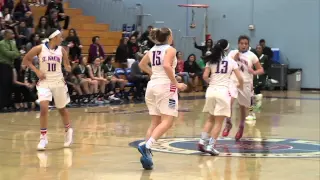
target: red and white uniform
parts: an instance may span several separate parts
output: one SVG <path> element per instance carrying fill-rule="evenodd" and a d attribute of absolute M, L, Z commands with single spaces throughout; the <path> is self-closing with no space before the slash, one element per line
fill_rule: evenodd
<path fill-rule="evenodd" d="M 176 86 L 171 84 L 171 81 L 167 75 L 163 67 L 164 61 L 164 57 L 166 53 L 167 49 L 171 47 L 170 45 L 155 45 L 148 53 L 151 62 L 152 70 L 152 75 L 148 84 L 145 97 L 146 103 L 148 107 L 150 115 L 155 115 L 159 116 L 162 114 L 178 117 L 178 94 Z M 175 70 L 177 63 L 176 57 L 173 62 L 172 69 L 175 75 Z"/>

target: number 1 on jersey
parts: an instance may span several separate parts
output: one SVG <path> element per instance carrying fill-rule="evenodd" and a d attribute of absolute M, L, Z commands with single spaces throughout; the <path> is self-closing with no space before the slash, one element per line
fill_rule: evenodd
<path fill-rule="evenodd" d="M 160 54 L 161 56 L 161 51 L 153 51 L 152 54 L 153 52 L 152 65 L 152 66 L 156 66 L 161 65 L 161 61 Z"/>
<path fill-rule="evenodd" d="M 55 72 L 56 70 L 56 64 L 54 64 L 48 63 L 48 72 Z"/>

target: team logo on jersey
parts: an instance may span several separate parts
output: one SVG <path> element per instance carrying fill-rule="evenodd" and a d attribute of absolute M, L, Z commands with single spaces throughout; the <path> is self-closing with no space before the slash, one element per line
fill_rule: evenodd
<path fill-rule="evenodd" d="M 216 145 L 216 149 L 221 152 L 219 156 L 232 157 L 264 157 L 269 158 L 276 157 L 291 158 L 295 157 L 308 158 L 314 157 L 319 158 L 320 156 L 320 145 L 318 141 L 312 141 L 296 139 L 272 139 L 250 138 L 242 138 L 241 141 L 237 142 L 232 138 L 220 138 Z M 158 140 L 153 146 L 152 150 L 159 152 L 180 154 L 189 155 L 195 155 L 204 154 L 197 150 L 197 144 L 199 140 L 198 138 L 167 138 Z M 137 147 L 145 142 L 141 140 L 130 143 L 130 146 Z"/>

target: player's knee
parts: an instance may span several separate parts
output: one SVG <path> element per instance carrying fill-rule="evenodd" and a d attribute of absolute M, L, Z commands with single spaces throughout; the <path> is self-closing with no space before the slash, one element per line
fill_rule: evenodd
<path fill-rule="evenodd" d="M 59 108 L 58 110 L 61 116 L 63 116 L 67 114 L 67 110 L 64 106 L 63 108 Z"/>

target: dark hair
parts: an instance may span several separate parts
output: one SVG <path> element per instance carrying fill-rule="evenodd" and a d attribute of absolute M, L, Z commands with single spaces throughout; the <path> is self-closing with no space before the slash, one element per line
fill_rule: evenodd
<path fill-rule="evenodd" d="M 42 19 L 46 19 L 46 25 L 45 23 L 44 27 L 46 30 L 49 26 L 48 23 L 48 18 L 45 16 L 41 16 L 38 23 L 37 28 L 41 28 L 41 21 Z"/>
<path fill-rule="evenodd" d="M 216 64 L 220 62 L 225 55 L 225 51 L 228 46 L 229 43 L 228 42 L 226 39 L 220 39 L 211 50 L 211 54 L 204 57 L 205 62 L 211 64 Z"/>
<path fill-rule="evenodd" d="M 45 33 L 47 33 L 46 36 L 48 39 L 50 35 L 54 33 L 54 32 L 58 30 L 59 29 L 52 28 L 50 29 L 48 29 L 50 30 Z"/>
<path fill-rule="evenodd" d="M 261 43 L 265 43 L 265 41 L 266 40 L 262 39 L 258 42 Z"/>
<path fill-rule="evenodd" d="M 150 25 L 146 28 L 150 29 L 153 29 L 153 26 Z"/>
<path fill-rule="evenodd" d="M 99 36 L 95 36 L 93 37 L 92 38 L 92 43 L 95 43 L 97 38 L 101 38 Z"/>
<path fill-rule="evenodd" d="M 196 55 L 194 54 L 190 54 L 187 59 L 188 62 L 191 56 L 193 56 L 194 56 L 194 57 L 196 61 Z"/>
<path fill-rule="evenodd" d="M 70 32 L 73 31 L 74 32 L 74 36 L 77 37 L 77 33 L 75 29 L 73 28 L 71 28 L 68 33 L 68 36 L 70 36 Z"/>
<path fill-rule="evenodd" d="M 250 42 L 250 38 L 249 37 L 245 35 L 241 35 L 240 37 L 239 35 L 238 42 L 239 44 L 241 40 L 248 40 L 248 42 Z"/>
<path fill-rule="evenodd" d="M 119 46 L 124 45 L 124 41 L 126 40 L 126 37 L 122 37 L 124 38 L 121 38 L 119 42 Z"/>
<path fill-rule="evenodd" d="M 103 64 L 107 64 L 107 63 L 111 62 L 112 58 L 114 58 L 114 56 L 107 56 L 104 62 L 103 63 Z"/>
<path fill-rule="evenodd" d="M 150 34 L 152 38 L 160 43 L 165 43 L 168 39 L 168 38 L 171 34 L 171 32 L 169 28 L 164 27 L 164 28 L 157 29 L 153 29 Z"/>
<path fill-rule="evenodd" d="M 176 56 L 178 59 L 178 54 L 183 52 L 179 51 L 178 51 L 176 52 Z"/>

